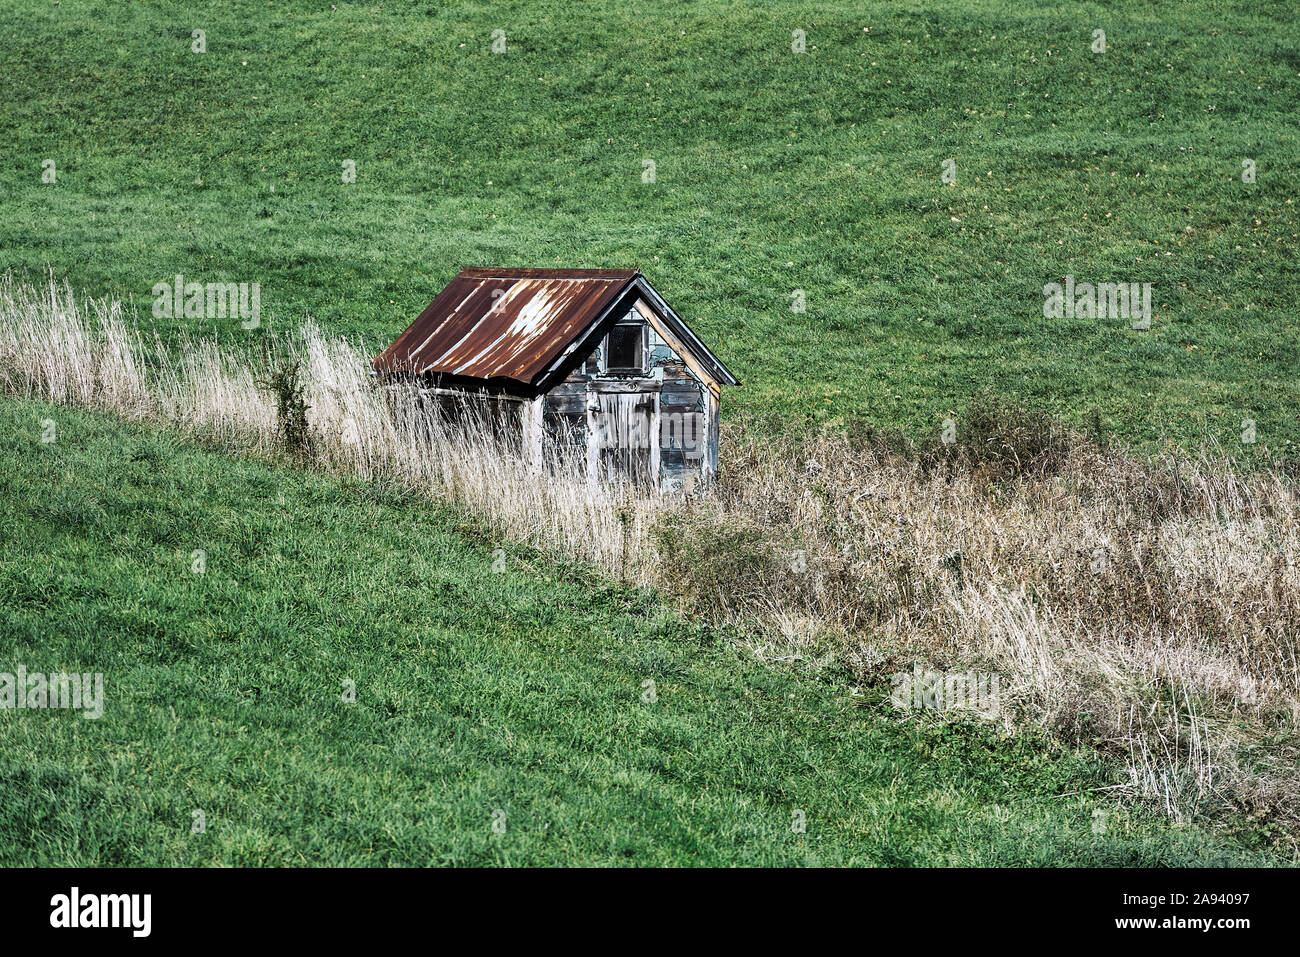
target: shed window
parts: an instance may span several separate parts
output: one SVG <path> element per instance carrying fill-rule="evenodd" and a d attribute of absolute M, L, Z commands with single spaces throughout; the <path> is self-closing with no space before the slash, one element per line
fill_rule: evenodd
<path fill-rule="evenodd" d="M 639 372 L 643 370 L 643 343 L 642 326 L 638 324 L 617 324 L 611 330 L 608 337 L 607 364 L 607 371 L 635 371 Z"/>

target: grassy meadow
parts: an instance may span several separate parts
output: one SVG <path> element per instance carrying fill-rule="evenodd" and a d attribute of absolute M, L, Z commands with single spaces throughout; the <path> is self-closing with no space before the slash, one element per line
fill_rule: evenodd
<path fill-rule="evenodd" d="M 1287 2 L 1109 4 L 946 2 L 886 4 L 720 3 L 555 3 L 110 3 L 7 0 L 0 8 L 0 102 L 5 103 L 5 160 L 0 165 L 0 246 L 6 267 L 36 279 L 48 268 L 80 289 L 132 298 L 149 324 L 152 286 L 179 273 L 197 281 L 261 282 L 265 324 L 286 329 L 309 313 L 331 331 L 386 345 L 462 265 L 639 266 L 743 380 L 722 406 L 771 414 L 785 426 L 855 420 L 931 433 L 982 388 L 1081 423 L 1094 415 L 1128 443 L 1217 441 L 1252 458 L 1289 454 L 1300 440 L 1298 326 L 1294 313 L 1300 35 Z M 1124 320 L 1044 319 L 1042 286 L 1069 274 L 1082 281 L 1153 282 L 1153 328 L 1135 332 Z M 184 320 L 161 327 L 246 337 L 237 323 Z M 1257 444 L 1242 448 L 1242 419 L 1256 421 Z M 1256 183 L 1241 182 L 1244 158 L 1257 163 Z M 1094 29 L 1105 30 L 1106 52 L 1092 53 Z M 206 53 L 192 53 L 194 29 L 203 29 Z M 956 184 L 941 181 L 946 159 L 955 161 Z M 792 52 L 794 30 L 804 30 L 806 53 Z M 794 290 L 804 290 L 807 311 L 792 312 Z M 505 52 L 493 53 L 493 30 L 505 31 Z M 343 183 L 343 161 L 355 162 L 356 182 Z M 53 159 L 56 182 L 41 181 L 44 161 Z"/>
<path fill-rule="evenodd" d="M 1103 760 L 969 722 L 918 720 L 874 697 L 853 697 L 846 673 L 809 674 L 770 668 L 706 628 L 685 624 L 644 590 L 593 582 L 588 571 L 515 548 L 494 574 L 495 540 L 424 500 L 385 485 L 342 480 L 212 452 L 100 413 L 0 400 L 0 627 L 6 655 L 48 672 L 92 668 L 105 673 L 104 714 L 94 721 L 69 711 L 0 713 L 0 866 L 213 865 L 1066 865 L 1135 866 L 1267 863 L 1262 832 L 1247 826 L 1228 837 L 1113 802 L 1114 768 Z M 58 422 L 58 441 L 41 443 L 41 420 Z M 195 549 L 206 553 L 201 575 L 192 570 Z M 203 811 L 204 833 L 194 834 L 194 811 Z M 342 700 L 346 680 L 355 685 L 355 702 Z"/>
<path fill-rule="evenodd" d="M 838 3 L 140 3 L 0 1 L 0 669 L 103 671 L 105 716 L 0 711 L 0 865 L 708 864 L 1177 866 L 1295 863 L 1300 839 L 1300 492 L 1300 350 L 1295 306 L 1300 30 L 1287 3 Z M 366 378 L 364 356 L 379 351 L 463 265 L 639 267 L 743 382 L 724 392 L 722 470 L 712 497 L 634 502 L 557 476 L 543 483 L 490 443 L 452 444 L 392 412 Z M 1002 721 L 889 706 L 890 676 L 915 664 L 1001 673 L 1006 705 Z M 1044 284 L 1077 281 L 1153 283 L 1154 321 L 1043 317 Z M 153 317 L 153 286 L 180 274 L 188 281 L 261 284 L 261 321 Z M 290 448 L 261 356 L 301 363 L 311 420 L 311 448 Z M 957 419 L 956 445 L 937 444 L 945 417 Z"/>

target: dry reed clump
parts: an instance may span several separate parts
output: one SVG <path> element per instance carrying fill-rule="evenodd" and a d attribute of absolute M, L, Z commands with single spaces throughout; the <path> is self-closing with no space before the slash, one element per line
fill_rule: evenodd
<path fill-rule="evenodd" d="M 411 389 L 374 383 L 364 349 L 307 325 L 292 335 L 240 351 L 203 338 L 167 343 L 130 331 L 118 302 L 76 298 L 67 286 L 26 287 L 0 278 L 0 389 L 12 394 L 111 410 L 128 418 L 162 424 L 204 441 L 359 477 L 394 481 L 470 511 L 501 536 L 587 560 L 632 583 L 656 585 L 697 615 L 735 626 L 766 659 L 841 662 L 869 683 L 913 666 L 995 671 L 1000 677 L 999 721 L 1116 753 L 1128 761 L 1130 793 L 1156 802 L 1174 817 L 1234 808 L 1293 827 L 1300 822 L 1300 663 L 1300 531 L 1295 480 L 1281 473 L 1241 475 L 1224 462 L 1171 457 L 1144 462 L 1070 431 L 1054 420 L 981 400 L 967 413 L 955 443 L 914 446 L 885 434 L 782 436 L 741 421 L 725 424 L 720 473 L 711 494 L 672 499 L 587 483 L 578 451 L 531 462 L 487 405 L 463 405 L 450 417 L 429 409 Z"/>

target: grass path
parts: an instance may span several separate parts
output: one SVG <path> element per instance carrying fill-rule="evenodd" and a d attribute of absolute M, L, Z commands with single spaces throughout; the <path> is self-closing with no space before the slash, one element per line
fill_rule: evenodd
<path fill-rule="evenodd" d="M 218 454 L 102 415 L 26 402 L 0 401 L 0 671 L 102 671 L 106 713 L 95 722 L 66 711 L 0 711 L 0 865 L 588 864 L 1167 865 L 1261 862 L 1245 830 L 1235 838 L 1167 823 L 1084 792 L 1114 783 L 1112 767 L 973 725 L 939 723 L 888 709 L 878 688 L 858 706 L 838 676 L 802 674 L 748 660 L 735 647 L 668 614 L 651 599 L 518 551 L 506 552 L 504 572 L 492 572 L 495 546 L 442 510 L 398 492 Z M 56 442 L 40 442 L 44 419 L 54 420 Z M 205 551 L 205 573 L 190 571 L 195 549 Z M 355 682 L 356 703 L 342 701 L 343 681 Z M 195 810 L 205 813 L 206 832 L 191 833 Z M 806 833 L 791 829 L 796 809 L 806 816 Z M 642 700 L 647 679 L 656 683 L 653 704 Z"/>

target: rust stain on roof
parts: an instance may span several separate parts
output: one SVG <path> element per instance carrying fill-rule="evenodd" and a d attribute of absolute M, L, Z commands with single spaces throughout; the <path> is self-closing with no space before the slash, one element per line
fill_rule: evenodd
<path fill-rule="evenodd" d="M 639 270 L 464 268 L 402 334 L 373 361 L 377 372 L 436 373 L 485 379 L 504 378 L 531 385 L 640 275 Z"/>

